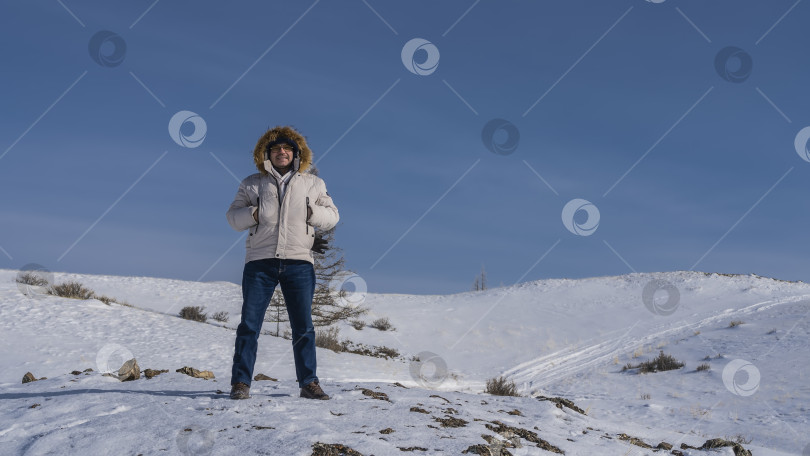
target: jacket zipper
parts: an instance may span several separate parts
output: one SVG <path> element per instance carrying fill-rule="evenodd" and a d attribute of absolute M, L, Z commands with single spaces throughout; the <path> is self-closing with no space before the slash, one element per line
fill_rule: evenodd
<path fill-rule="evenodd" d="M 289 192 L 292 179 L 296 177 L 296 174 L 293 174 L 287 182 L 286 186 L 287 186 L 283 199 L 280 194 L 280 188 L 278 180 L 272 175 L 277 191 L 277 196 L 279 201 L 278 220 L 278 224 L 279 230 L 281 227 L 281 218 L 282 210 L 284 202 L 288 199 L 287 195 Z M 305 219 L 306 229 L 306 233 L 309 234 L 309 226 Z M 306 206 L 309 207 L 309 197 L 306 197 Z M 257 206 L 259 203 L 261 199 L 257 198 Z M 258 229 L 258 222 L 257 224 L 257 231 Z"/>
<path fill-rule="evenodd" d="M 306 234 L 309 234 L 309 227 L 308 220 L 305 215 Z M 305 211 L 307 211 L 308 213 L 309 203 L 309 198 L 307 195 L 306 200 L 306 206 Z"/>
<path fill-rule="evenodd" d="M 280 194 L 280 187 L 278 181 L 274 178 L 275 183 L 277 188 L 277 194 L 279 201 L 278 222 L 278 226 L 281 227 L 281 216 L 283 203 L 287 200 L 287 195 L 290 188 L 290 184 L 291 180 L 296 176 L 292 175 L 287 182 L 284 197 L 282 198 Z"/>
<path fill-rule="evenodd" d="M 280 232 L 281 228 L 281 220 L 283 205 L 286 200 L 290 190 L 290 186 L 291 182 L 296 176 L 294 173 L 288 180 L 286 185 L 285 194 L 283 198 L 281 197 L 280 192 L 280 188 L 278 180 L 273 176 L 274 181 L 277 189 L 277 195 L 279 202 L 278 218 L 277 225 Z"/>

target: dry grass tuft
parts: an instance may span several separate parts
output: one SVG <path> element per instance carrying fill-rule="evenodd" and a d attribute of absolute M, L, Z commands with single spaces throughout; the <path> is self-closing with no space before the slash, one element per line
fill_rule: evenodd
<path fill-rule="evenodd" d="M 383 331 L 393 330 L 394 329 L 387 317 L 382 317 L 384 318 L 379 318 L 373 321 L 369 326 L 378 330 Z"/>
<path fill-rule="evenodd" d="M 196 306 L 186 306 L 179 311 L 179 316 L 184 319 L 201 322 L 207 322 L 207 315 L 204 311 L 204 307 Z"/>
<path fill-rule="evenodd" d="M 513 396 L 518 397 L 521 395 L 517 392 L 517 388 L 514 382 L 502 376 L 499 377 L 487 380 L 486 385 L 485 393 L 500 396 Z"/>
<path fill-rule="evenodd" d="M 67 298 L 85 300 L 95 298 L 95 293 L 78 282 L 65 282 L 67 283 L 52 286 L 48 291 L 51 295 Z"/>

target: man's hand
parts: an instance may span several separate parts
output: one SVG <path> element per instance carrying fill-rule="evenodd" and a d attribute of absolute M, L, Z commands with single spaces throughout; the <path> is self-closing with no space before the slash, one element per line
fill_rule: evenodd
<path fill-rule="evenodd" d="M 324 254 L 327 249 L 329 248 L 328 241 L 323 238 L 320 234 L 316 234 L 313 245 L 311 248 L 312 251 L 319 254 Z"/>

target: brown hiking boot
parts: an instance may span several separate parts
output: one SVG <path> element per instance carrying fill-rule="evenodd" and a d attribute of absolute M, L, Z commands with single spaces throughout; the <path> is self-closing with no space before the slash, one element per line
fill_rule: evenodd
<path fill-rule="evenodd" d="M 240 382 L 233 385 L 230 395 L 230 398 L 236 400 L 242 399 L 246 399 L 250 398 L 249 392 L 250 388 L 247 384 Z"/>
<path fill-rule="evenodd" d="M 304 398 L 313 399 L 327 400 L 331 398 L 321 389 L 317 380 L 306 385 L 301 389 L 300 393 L 300 397 Z"/>

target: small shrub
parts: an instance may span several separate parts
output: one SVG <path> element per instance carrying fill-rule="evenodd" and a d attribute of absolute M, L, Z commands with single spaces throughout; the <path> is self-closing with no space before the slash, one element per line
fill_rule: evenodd
<path fill-rule="evenodd" d="M 499 377 L 486 380 L 486 386 L 485 393 L 500 396 L 520 396 L 517 391 L 517 388 L 514 381 L 508 380 L 506 377 L 500 376 Z"/>
<path fill-rule="evenodd" d="M 94 295 L 93 298 L 98 300 L 102 302 L 107 305 L 111 305 L 113 303 L 129 307 L 133 307 L 133 306 L 125 302 L 125 301 L 114 298 L 109 297 L 105 295 Z"/>
<path fill-rule="evenodd" d="M 661 350 L 659 356 L 652 360 L 639 363 L 638 365 L 633 365 L 630 363 L 626 364 L 621 371 L 625 371 L 638 368 L 640 373 L 651 373 L 678 369 L 684 366 L 684 363 L 678 361 L 670 355 L 665 354 Z"/>
<path fill-rule="evenodd" d="M 44 287 L 49 285 L 48 280 L 43 277 L 30 272 L 26 272 L 26 273 L 16 278 L 16 282 L 32 286 Z"/>
<path fill-rule="evenodd" d="M 699 406 L 690 406 L 690 411 L 693 418 L 711 418 L 711 409 L 702 408 L 698 405 Z"/>
<path fill-rule="evenodd" d="M 377 329 L 381 331 L 393 330 L 393 327 L 387 317 L 382 317 L 384 318 L 379 318 L 373 321 L 369 326 L 373 328 Z"/>
<path fill-rule="evenodd" d="M 766 334 L 770 335 L 775 334 L 777 333 L 777 329 L 775 328 L 772 329 Z"/>
<path fill-rule="evenodd" d="M 651 399 L 651 395 L 648 393 L 643 393 L 645 394 L 641 394 L 640 397 L 643 400 L 649 400 Z"/>
<path fill-rule="evenodd" d="M 707 363 L 702 363 L 695 369 L 698 371 L 707 371 L 711 369 L 711 366 Z"/>
<path fill-rule="evenodd" d="M 374 356 L 385 358 L 395 358 L 399 356 L 399 352 L 395 349 L 389 347 L 383 346 L 379 346 L 381 347 L 376 347 L 376 355 Z"/>
<path fill-rule="evenodd" d="M 695 336 L 697 336 L 701 334 L 701 331 L 700 330 L 696 330 L 694 333 Z"/>
<path fill-rule="evenodd" d="M 179 316 L 184 319 L 201 322 L 207 322 L 207 314 L 203 311 L 205 307 L 195 306 L 186 306 L 179 311 Z"/>
<path fill-rule="evenodd" d="M 731 328 L 744 324 L 744 322 L 740 320 L 735 320 L 730 322 L 729 327 Z"/>
<path fill-rule="evenodd" d="M 745 445 L 749 444 L 753 441 L 752 437 L 751 439 L 747 438 L 741 434 L 738 434 L 734 436 L 726 436 L 726 440 L 736 443 L 741 444 L 745 444 Z"/>
<path fill-rule="evenodd" d="M 670 355 L 666 354 L 661 350 L 659 356 L 652 360 L 643 362 L 638 366 L 641 373 L 648 373 L 678 369 L 684 366 L 684 363 L 680 362 Z"/>
<path fill-rule="evenodd" d="M 228 312 L 222 311 L 221 311 L 213 314 L 212 314 L 211 318 L 216 321 L 225 323 L 229 321 L 229 316 Z"/>
<path fill-rule="evenodd" d="M 353 328 L 357 330 L 362 330 L 365 326 L 365 322 L 361 320 L 353 320 L 349 322 Z"/>
<path fill-rule="evenodd" d="M 367 346 L 363 344 L 356 344 L 347 340 L 340 343 L 340 351 L 344 351 L 349 353 L 373 357 L 389 359 L 396 358 L 400 356 L 399 352 L 395 349 L 383 346 Z"/>
<path fill-rule="evenodd" d="M 116 302 L 115 299 L 104 295 L 100 296 L 95 296 L 95 300 L 96 299 L 102 302 L 107 305 L 111 305 L 111 303 Z"/>
<path fill-rule="evenodd" d="M 345 345 L 340 342 L 338 337 L 339 333 L 339 329 L 335 327 L 330 327 L 324 330 L 316 330 L 315 345 L 318 347 L 332 350 L 336 352 L 341 352 L 345 351 Z"/>
<path fill-rule="evenodd" d="M 66 283 L 50 287 L 49 294 L 66 298 L 86 300 L 94 297 L 95 295 L 93 291 L 85 287 L 81 283 L 75 282 L 66 282 Z"/>

